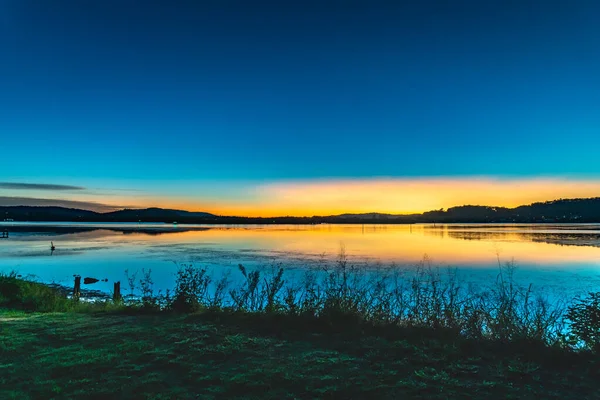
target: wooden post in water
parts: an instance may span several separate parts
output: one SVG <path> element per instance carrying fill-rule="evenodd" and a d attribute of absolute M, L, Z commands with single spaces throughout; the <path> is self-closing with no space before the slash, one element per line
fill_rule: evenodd
<path fill-rule="evenodd" d="M 114 282 L 114 288 L 113 297 L 113 301 L 116 302 L 120 301 L 122 299 L 120 291 L 120 281 L 116 282 Z"/>
<path fill-rule="evenodd" d="M 81 276 L 75 276 L 74 287 L 73 294 L 73 298 L 77 301 L 79 300 L 81 293 L 80 289 L 81 283 Z"/>

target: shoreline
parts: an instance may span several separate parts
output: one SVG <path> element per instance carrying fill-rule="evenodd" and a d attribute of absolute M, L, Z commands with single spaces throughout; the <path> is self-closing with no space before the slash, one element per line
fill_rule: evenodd
<path fill-rule="evenodd" d="M 595 342 L 574 342 L 569 333 L 556 332 L 562 325 L 561 314 L 550 312 L 511 283 L 509 274 L 488 294 L 461 297 L 452 282 L 444 284 L 434 275 L 424 275 L 421 280 L 387 289 L 385 284 L 368 281 L 356 285 L 354 276 L 341 259 L 337 270 L 316 287 L 309 282 L 291 292 L 284 290 L 283 270 L 266 276 L 239 266 L 246 283 L 230 287 L 217 285 L 206 291 L 212 279 L 201 269 L 182 267 L 178 272 L 176 286 L 162 307 L 152 289 L 149 273 L 138 281 L 143 295 L 133 301 L 74 301 L 64 292 L 69 289 L 24 280 L 14 275 L 0 276 L 0 353 L 0 370 L 10 367 L 11 374 L 1 378 L 0 398 L 51 398 L 60 393 L 61 398 L 89 398 L 93 393 L 108 398 L 127 396 L 186 398 L 196 396 L 226 398 L 321 398 L 325 391 L 336 398 L 425 398 L 429 399 L 468 398 L 593 398 L 600 389 L 600 360 Z M 588 308 L 578 307 L 568 318 L 585 323 Z M 402 296 L 397 303 L 389 296 Z M 101 378 L 102 384 L 89 386 Z M 231 302 L 224 300 L 228 291 Z"/>

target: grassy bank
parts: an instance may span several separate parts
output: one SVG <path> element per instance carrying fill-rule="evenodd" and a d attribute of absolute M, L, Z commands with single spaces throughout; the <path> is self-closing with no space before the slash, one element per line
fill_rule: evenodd
<path fill-rule="evenodd" d="M 333 330 L 325 326 L 308 330 L 289 317 L 253 314 L 205 313 L 190 315 L 159 314 L 155 315 L 94 314 L 71 313 L 27 314 L 18 312 L 1 312 L 0 317 L 0 399 L 132 398 L 177 399 L 200 398 L 383 398 L 433 398 L 594 399 L 600 392 L 599 361 L 589 353 L 580 354 L 531 345 L 484 342 L 444 336 L 429 330 L 381 330 L 358 329 L 347 331 Z"/>
<path fill-rule="evenodd" d="M 241 268 L 242 281 L 234 285 L 225 277 L 214 280 L 207 271 L 189 266 L 180 267 L 173 292 L 155 295 L 150 271 L 143 271 L 139 280 L 128 273 L 130 286 L 136 286 L 141 296 L 136 301 L 74 301 L 62 290 L 20 278 L 15 274 L 0 276 L 0 398 L 233 398 L 533 398 L 600 398 L 600 360 L 598 356 L 600 296 L 572 305 L 564 312 L 531 293 L 531 288 L 515 286 L 510 270 L 501 272 L 496 283 L 482 292 L 466 291 L 454 278 L 421 266 L 409 277 L 369 275 L 348 265 L 342 257 L 335 267 L 318 276 L 309 273 L 301 282 L 286 282 L 282 268 L 268 273 Z"/>

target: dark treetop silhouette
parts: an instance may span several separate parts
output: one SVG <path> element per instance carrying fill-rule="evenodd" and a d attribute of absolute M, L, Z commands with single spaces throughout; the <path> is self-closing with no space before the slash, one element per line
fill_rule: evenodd
<path fill-rule="evenodd" d="M 327 216 L 297 217 L 284 216 L 267 218 L 258 217 L 220 216 L 204 212 L 192 212 L 159 208 L 137 209 L 128 209 L 105 213 L 59 207 L 40 207 L 22 206 L 0 207 L 0 214 L 16 221 L 54 221 L 79 222 L 166 222 L 220 224 L 277 224 L 348 223 L 471 223 L 548 223 L 552 222 L 567 223 L 600 222 L 600 198 L 590 198 L 588 199 L 563 199 L 521 206 L 514 208 L 467 205 L 425 212 L 421 214 L 400 215 L 379 213 L 355 214 L 346 214 Z"/>

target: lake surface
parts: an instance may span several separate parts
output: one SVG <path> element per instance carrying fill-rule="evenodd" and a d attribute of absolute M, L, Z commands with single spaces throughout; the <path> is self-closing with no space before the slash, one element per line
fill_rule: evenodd
<path fill-rule="evenodd" d="M 71 285 L 74 274 L 109 280 L 92 285 L 94 289 L 112 291 L 112 282 L 119 281 L 126 287 L 125 269 L 133 272 L 151 268 L 156 289 L 173 288 L 175 272 L 180 264 L 192 264 L 199 267 L 207 267 L 217 273 L 231 270 L 234 275 L 239 263 L 251 268 L 281 265 L 292 274 L 333 262 L 343 246 L 350 263 L 366 266 L 377 273 L 393 266 L 411 270 L 427 255 L 434 267 L 455 268 L 462 279 L 475 285 L 485 285 L 497 278 L 499 257 L 501 264 L 514 259 L 517 268 L 515 278 L 524 285 L 533 284 L 536 290 L 564 294 L 570 296 L 600 289 L 600 224 L 567 224 L 545 225 L 538 224 L 498 225 L 469 224 L 427 225 L 332 225 L 222 226 L 121 223 L 105 224 L 71 223 L 0 223 L 0 230 L 9 230 L 9 239 L 0 239 L 0 272 L 14 271 L 24 275 L 35 275 L 40 281 Z M 50 249 L 51 240 L 57 248 L 53 253 Z"/>

